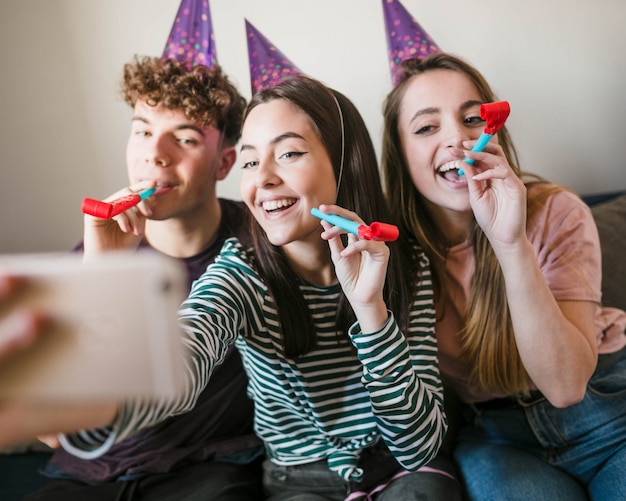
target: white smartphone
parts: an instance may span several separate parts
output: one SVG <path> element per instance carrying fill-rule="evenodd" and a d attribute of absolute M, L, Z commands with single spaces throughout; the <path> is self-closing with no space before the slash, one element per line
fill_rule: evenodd
<path fill-rule="evenodd" d="M 82 256 L 73 254 L 38 254 L 0 255 L 0 271 L 25 278 L 24 285 L 10 301 L 0 305 L 0 316 L 17 304 L 28 304 L 42 311 L 51 321 L 45 335 L 31 348 L 0 363 L 0 398 L 23 399 L 92 399 L 138 397 L 172 397 L 181 389 L 184 365 L 181 331 L 177 322 L 177 310 L 187 294 L 186 274 L 181 263 L 150 251 L 140 251 L 135 253 L 118 252 L 108 253 L 84 262 Z"/>

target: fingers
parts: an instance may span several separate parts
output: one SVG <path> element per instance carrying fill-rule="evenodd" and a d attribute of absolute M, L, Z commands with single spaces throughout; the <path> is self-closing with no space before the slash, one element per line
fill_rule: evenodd
<path fill-rule="evenodd" d="M 512 170 L 505 156 L 501 146 L 494 142 L 487 144 L 483 151 L 478 152 L 470 151 L 472 149 L 462 150 L 466 158 L 474 160 L 473 165 L 466 162 L 462 163 L 462 167 L 466 174 L 468 180 L 473 179 L 477 181 L 482 181 L 490 179 L 503 179 L 510 174 L 515 175 Z M 475 141 L 464 141 L 462 145 L 466 148 L 471 148 L 475 143 Z"/>
<path fill-rule="evenodd" d="M 147 189 L 151 188 L 156 187 L 156 181 L 145 181 L 143 182 L 137 183 L 130 186 L 129 189 L 134 193 L 139 193 Z M 141 214 L 146 217 L 150 217 L 152 214 L 150 207 L 142 200 L 136 207 Z"/>
<path fill-rule="evenodd" d="M 331 253 L 331 257 L 334 262 L 341 258 L 341 254 L 345 247 L 341 239 L 341 234 L 346 232 L 342 230 L 323 220 L 321 223 L 324 229 L 321 235 L 322 239 L 327 240 Z"/>
<path fill-rule="evenodd" d="M 329 205 L 323 204 L 319 206 L 319 211 L 325 214 L 332 215 L 334 218 L 329 219 L 330 223 L 322 226 L 326 229 L 321 237 L 328 240 L 342 234 L 350 234 L 355 231 L 359 226 L 364 224 L 361 218 L 355 213 L 336 205 Z"/>
<path fill-rule="evenodd" d="M 327 214 L 335 214 L 349 220 L 357 223 L 364 224 L 363 220 L 361 219 L 359 215 L 351 211 L 341 207 L 337 205 L 332 205 L 322 204 L 319 206 L 319 210 Z"/>
<path fill-rule="evenodd" d="M 336 262 L 342 258 L 347 258 L 362 253 L 367 253 L 376 258 L 386 259 L 389 253 L 389 248 L 384 242 L 362 239 L 355 235 L 332 225 L 326 221 L 322 221 L 322 226 L 324 227 L 324 231 L 321 236 L 328 241 L 332 259 Z M 344 244 L 341 238 L 345 233 L 347 240 L 347 245 Z"/>
<path fill-rule="evenodd" d="M 19 282 L 19 278 L 6 275 L 0 275 L 0 301 L 10 297 L 11 293 L 15 291 L 17 287 Z"/>
<path fill-rule="evenodd" d="M 124 212 L 114 217 L 113 220 L 116 221 L 120 228 L 125 233 L 131 233 L 137 236 L 143 236 L 146 216 L 140 212 L 139 206 L 135 206 Z"/>
<path fill-rule="evenodd" d="M 41 435 L 37 437 L 38 440 L 43 443 L 49 447 L 53 449 L 57 449 L 61 447 L 61 445 L 57 434 L 47 434 L 45 435 Z"/>
<path fill-rule="evenodd" d="M 320 220 L 324 230 L 321 235 L 323 239 L 328 241 L 334 257 L 347 257 L 362 252 L 367 252 L 375 254 L 383 254 L 387 252 L 387 246 L 382 242 L 376 242 L 372 240 L 363 239 L 353 233 L 324 220 Z M 336 205 L 320 205 L 320 211 L 329 214 L 334 214 L 355 223 L 358 225 L 364 225 L 363 220 L 355 213 Z M 347 235 L 347 245 L 344 245 L 341 239 L 341 235 Z"/>
<path fill-rule="evenodd" d="M 131 233 L 139 237 L 143 236 L 145 225 L 145 219 L 153 214 L 151 210 L 143 201 L 136 205 L 110 218 L 118 225 L 120 230 L 124 233 Z M 105 199 L 104 202 L 114 202 L 125 197 L 132 194 L 139 193 L 154 186 L 156 182 L 153 181 L 137 183 L 116 192 Z M 86 215 L 86 223 L 95 228 L 100 227 L 110 227 L 110 220 L 102 219 Z"/>
<path fill-rule="evenodd" d="M 44 328 L 43 318 L 30 310 L 21 309 L 12 312 L 8 315 L 0 320 L 0 361 L 3 359 L 26 349 L 34 343 Z"/>

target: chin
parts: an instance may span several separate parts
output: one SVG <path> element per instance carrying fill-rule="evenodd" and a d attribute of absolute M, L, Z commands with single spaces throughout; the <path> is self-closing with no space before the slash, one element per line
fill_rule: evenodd
<path fill-rule="evenodd" d="M 284 245 L 290 242 L 291 241 L 287 239 L 282 236 L 270 235 L 272 234 L 267 234 L 268 241 L 273 245 L 277 247 L 283 246 Z"/>

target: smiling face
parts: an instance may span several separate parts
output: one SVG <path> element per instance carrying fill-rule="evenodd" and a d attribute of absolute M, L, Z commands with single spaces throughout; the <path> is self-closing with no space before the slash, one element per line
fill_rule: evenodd
<path fill-rule="evenodd" d="M 477 88 L 467 76 L 460 72 L 444 69 L 437 69 L 413 76 L 407 86 L 401 105 L 398 124 L 398 130 L 403 150 L 413 183 L 428 202 L 433 212 L 444 210 L 466 212 L 471 211 L 465 176 L 459 176 L 457 170 L 464 156 L 461 150 L 463 141 L 478 138 L 484 129 L 485 123 L 480 117 L 480 106 L 483 102 Z"/>
<path fill-rule="evenodd" d="M 182 218 L 194 220 L 211 206 L 214 200 L 216 181 L 225 177 L 230 167 L 223 162 L 224 149 L 220 150 L 221 132 L 213 127 L 202 127 L 187 119 L 182 111 L 165 109 L 161 105 L 149 106 L 142 99 L 135 104 L 129 140 L 127 144 L 126 157 L 129 177 L 131 184 L 147 181 L 155 181 L 158 187 L 156 195 L 146 200 L 153 213 L 151 219 L 160 220 L 172 218 Z"/>
<path fill-rule="evenodd" d="M 310 214 L 311 208 L 334 203 L 336 195 L 336 181 L 330 158 L 309 117 L 291 102 L 284 99 L 277 99 L 256 106 L 247 116 L 242 131 L 240 159 L 243 165 L 241 184 L 241 196 L 273 245 L 282 246 L 303 241 L 313 242 L 315 246 L 327 245 L 318 237 L 322 229 L 318 220 Z"/>

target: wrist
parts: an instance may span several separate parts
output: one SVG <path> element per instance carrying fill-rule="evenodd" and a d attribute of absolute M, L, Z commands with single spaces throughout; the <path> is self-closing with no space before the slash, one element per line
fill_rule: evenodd
<path fill-rule="evenodd" d="M 378 301 L 353 307 L 358 322 L 363 333 L 370 333 L 379 331 L 385 324 L 388 320 L 388 316 L 389 314 L 385 303 L 382 299 Z"/>

